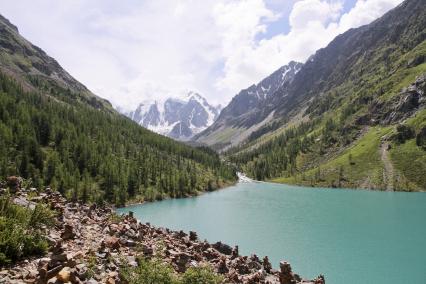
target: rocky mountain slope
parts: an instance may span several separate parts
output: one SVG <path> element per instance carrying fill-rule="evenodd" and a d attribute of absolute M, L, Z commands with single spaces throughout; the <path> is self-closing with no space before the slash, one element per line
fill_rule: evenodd
<path fill-rule="evenodd" d="M 161 101 L 146 102 L 139 104 L 137 108 L 130 112 L 121 112 L 139 124 L 157 133 L 179 140 L 187 140 L 191 138 L 196 134 L 204 130 L 214 122 L 220 113 L 221 106 L 213 106 L 207 102 L 207 100 L 200 95 L 194 92 L 189 92 L 184 98 L 171 98 Z"/>
<path fill-rule="evenodd" d="M 246 89 L 240 91 L 222 111 L 215 123 L 206 130 L 194 137 L 194 141 L 206 144 L 216 149 L 221 150 L 230 146 L 234 146 L 243 141 L 254 131 L 269 121 L 272 117 L 273 113 L 267 114 L 263 111 L 264 106 L 270 99 L 270 98 L 276 91 L 290 83 L 302 67 L 302 63 L 291 62 L 287 65 L 283 66 L 257 84 L 253 85 Z"/>
<path fill-rule="evenodd" d="M 405 190 L 421 190 L 426 188 L 426 181 L 420 172 L 426 170 L 426 154 L 421 145 L 426 125 L 424 89 L 424 75 L 426 71 L 426 12 L 423 0 L 407 0 L 372 23 L 346 32 L 338 36 L 326 47 L 317 51 L 301 68 L 288 84 L 284 84 L 261 105 L 246 121 L 270 121 L 255 129 L 250 125 L 234 124 L 221 132 L 237 127 L 253 130 L 239 146 L 228 151 L 230 158 L 252 177 L 259 179 L 273 179 L 277 181 L 313 185 Z M 389 145 L 388 155 L 382 155 L 382 143 Z M 389 168 L 389 161 L 393 163 L 393 175 L 385 173 Z M 409 155 L 413 160 L 411 166 L 406 159 Z M 219 144 L 225 141 L 218 139 Z M 230 143 L 227 137 L 225 143 Z"/>
<path fill-rule="evenodd" d="M 50 190 L 40 191 L 34 188 L 29 189 L 21 188 L 20 183 L 15 182 L 19 179 L 10 177 L 8 181 L 9 188 L 0 188 L 0 216 L 2 220 L 11 221 L 15 218 L 10 212 L 15 211 L 25 212 L 32 215 L 32 219 L 42 219 L 40 213 L 48 212 L 53 224 L 39 228 L 40 234 L 37 238 L 48 244 L 48 251 L 36 251 L 28 255 L 28 243 L 18 248 L 27 254 L 18 258 L 19 262 L 4 267 L 0 274 L 0 283 L 92 283 L 126 283 L 130 284 L 143 283 L 258 283 L 286 283 L 325 284 L 324 276 L 320 276 L 313 280 L 304 280 L 292 271 L 290 264 L 284 261 L 280 263 L 280 270 L 274 270 L 267 257 L 260 259 L 254 254 L 249 257 L 239 255 L 238 246 L 233 248 L 226 244 L 219 242 L 213 244 L 200 240 L 195 232 L 174 231 L 141 223 L 131 215 L 123 216 L 114 215 L 112 208 L 69 202 L 58 193 Z M 7 233 L 15 237 L 15 241 L 20 242 L 23 235 L 16 236 L 17 227 Z M 11 250 L 6 252 L 6 256 L 10 256 Z M 7 195 L 10 190 L 13 195 Z M 36 210 L 38 215 L 33 214 Z"/>
<path fill-rule="evenodd" d="M 63 69 L 56 60 L 49 56 L 42 50 L 28 41 L 19 34 L 18 28 L 11 23 L 0 14 L 0 71 L 5 74 L 12 77 L 20 82 L 26 91 L 34 91 L 40 89 L 46 90 L 50 88 L 56 88 L 64 90 L 75 98 L 72 98 L 88 104 L 96 108 L 112 109 L 111 104 L 106 100 L 95 95 Z"/>
<path fill-rule="evenodd" d="M 0 17 L 0 177 L 11 175 L 19 175 L 30 180 L 37 187 L 49 186 L 60 191 L 69 198 L 76 200 L 104 202 L 123 204 L 128 200 L 151 200 L 173 197 L 193 195 L 201 191 L 214 189 L 236 181 L 236 176 L 232 168 L 222 163 L 218 155 L 207 148 L 193 148 L 147 130 L 115 111 L 107 101 L 97 97 L 60 67 L 58 63 L 39 48 L 24 39 L 7 19 Z"/>

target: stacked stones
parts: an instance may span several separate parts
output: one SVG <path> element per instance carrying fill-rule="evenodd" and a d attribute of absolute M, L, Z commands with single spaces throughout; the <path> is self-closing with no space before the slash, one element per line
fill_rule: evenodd
<path fill-rule="evenodd" d="M 280 262 L 280 270 L 274 270 L 267 256 L 261 260 L 255 254 L 249 257 L 239 255 L 238 245 L 234 248 L 221 242 L 211 244 L 206 241 L 199 240 L 195 232 L 172 231 L 165 228 L 160 228 L 138 222 L 131 213 L 127 216 L 118 218 L 109 207 L 100 208 L 77 203 L 67 202 L 60 194 L 49 189 L 29 195 L 17 186 L 16 200 L 27 205 L 39 202 L 49 204 L 51 208 L 57 212 L 57 225 L 46 234 L 51 247 L 50 251 L 45 257 L 26 260 L 0 271 L 0 283 L 106 283 L 111 284 L 124 282 L 120 279 L 120 269 L 125 261 L 129 266 L 137 266 L 137 258 L 142 257 L 148 258 L 157 257 L 172 265 L 176 273 L 184 273 L 188 268 L 207 264 L 213 267 L 215 271 L 225 277 L 225 283 L 266 283 L 275 284 L 306 283 L 325 284 L 324 277 L 320 276 L 313 280 L 303 280 L 296 274 L 292 272 L 290 264 L 284 262 Z"/>

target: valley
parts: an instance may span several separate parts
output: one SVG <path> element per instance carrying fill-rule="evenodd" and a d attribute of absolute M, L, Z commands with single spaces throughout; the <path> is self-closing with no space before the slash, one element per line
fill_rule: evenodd
<path fill-rule="evenodd" d="M 44 35 L 27 23 L 22 31 L 4 15 L 0 15 L 0 283 L 75 284 L 218 284 L 232 283 L 295 284 L 422 283 L 426 277 L 424 266 L 426 253 L 424 244 L 426 188 L 426 6 L 423 0 L 368 0 L 351 3 L 319 0 L 294 2 L 289 15 L 271 9 L 281 3 L 259 0 L 196 4 L 161 2 L 124 4 L 118 8 L 110 3 L 76 3 L 66 8 L 62 2 L 52 3 L 52 18 L 41 17 Z M 29 41 L 24 34 L 41 44 L 82 78 L 77 79 L 41 48 Z M 22 14 L 12 0 L 8 5 L 10 14 L 24 23 L 33 14 Z M 334 36 L 320 44 L 315 37 Z M 48 23 L 52 19 L 65 25 L 60 28 Z M 84 65 L 88 59 L 97 69 Z M 300 41 L 293 47 L 292 37 Z"/>
<path fill-rule="evenodd" d="M 256 107 L 242 113 L 233 110 L 234 100 L 220 114 L 231 112 L 231 117 L 227 118 L 227 124 L 223 124 L 220 117 L 213 125 L 196 137 L 199 141 L 217 134 L 218 145 L 204 140 L 219 151 L 241 170 L 254 179 L 314 186 L 361 188 L 385 190 L 389 188 L 405 191 L 423 191 L 426 187 L 424 181 L 393 166 L 401 163 L 401 156 L 392 154 L 396 148 L 417 143 L 413 150 L 417 154 L 414 161 L 418 171 L 426 171 L 425 164 L 426 153 L 421 143 L 425 127 L 425 78 L 426 74 L 424 29 L 426 22 L 424 7 L 417 1 L 407 1 L 369 25 L 348 31 L 337 37 L 326 47 L 318 51 L 272 94 L 268 95 L 264 101 L 256 103 Z M 228 133 L 244 133 L 236 145 L 231 135 L 222 135 Z M 389 151 L 380 151 L 380 145 L 389 145 Z M 402 26 L 396 34 L 392 26 Z M 402 19 L 399 15 L 408 15 Z"/>

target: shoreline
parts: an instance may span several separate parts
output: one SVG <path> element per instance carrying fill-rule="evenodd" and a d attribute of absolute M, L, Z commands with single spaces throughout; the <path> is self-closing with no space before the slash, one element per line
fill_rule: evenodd
<path fill-rule="evenodd" d="M 132 206 L 143 205 L 148 203 L 152 203 L 173 199 L 179 199 L 192 198 L 200 196 L 208 193 L 215 192 L 227 189 L 228 188 L 234 186 L 240 182 L 238 179 L 237 181 L 233 182 L 227 183 L 223 186 L 213 190 L 214 191 L 199 191 L 195 194 L 179 197 L 172 197 L 168 196 L 160 200 L 147 201 L 137 202 L 132 202 L 130 199 L 130 202 L 125 202 L 127 203 L 123 206 L 116 207 L 115 205 L 111 205 L 112 209 L 125 208 Z"/>
<path fill-rule="evenodd" d="M 121 208 L 126 208 L 134 206 L 143 205 L 149 203 L 153 203 L 173 199 L 177 199 L 194 198 L 206 194 L 219 191 L 228 189 L 230 187 L 235 186 L 240 183 L 268 183 L 276 185 L 282 185 L 287 186 L 298 187 L 303 189 L 324 190 L 344 190 L 351 191 L 386 192 L 391 192 L 385 190 L 365 188 L 339 187 L 330 187 L 318 186 L 306 185 L 295 183 L 286 183 L 278 182 L 271 180 L 261 181 L 249 178 L 245 175 L 243 173 L 237 172 L 239 179 L 235 182 L 230 183 L 222 187 L 216 189 L 212 191 L 200 191 L 196 194 L 180 197 L 167 197 L 163 199 L 159 200 L 138 202 L 129 202 L 125 204 L 127 205 L 116 207 L 118 206 L 111 205 L 114 210 Z M 426 193 L 426 190 L 419 190 L 417 191 L 390 191 L 393 193 Z M 241 176 L 244 179 L 240 179 Z"/>
<path fill-rule="evenodd" d="M 305 185 L 298 183 L 288 183 L 278 182 L 273 180 L 269 180 L 267 181 L 257 181 L 260 182 L 265 182 L 274 184 L 279 185 L 284 185 L 298 187 L 308 188 L 318 190 L 340 190 L 361 191 L 381 192 L 394 193 L 425 193 L 426 191 L 426 190 L 418 190 L 414 191 L 400 190 L 388 191 L 385 189 L 378 189 L 364 188 L 342 187 L 331 187 L 321 186 L 309 185 Z"/>
<path fill-rule="evenodd" d="M 243 256 L 239 254 L 238 246 L 233 247 L 221 242 L 211 243 L 198 239 L 197 233 L 193 231 L 187 233 L 154 226 L 148 223 L 141 223 L 131 214 L 120 216 L 114 213 L 113 207 L 107 206 L 101 207 L 69 202 L 59 193 L 51 190 L 30 192 L 25 190 L 19 190 L 9 198 L 16 204 L 22 206 L 31 206 L 40 203 L 45 204 L 57 213 L 55 226 L 45 232 L 50 245 L 49 252 L 43 255 L 32 257 L 27 257 L 7 267 L 3 267 L 0 276 L 0 283 L 84 283 L 124 283 L 120 271 L 123 266 L 138 267 L 140 258 L 148 260 L 157 259 L 173 268 L 175 275 L 183 275 L 190 267 L 202 267 L 206 265 L 212 268 L 214 272 L 225 278 L 224 283 L 264 283 L 279 284 L 283 283 L 326 284 L 322 275 L 312 280 L 305 280 L 292 271 L 291 265 L 285 261 L 280 261 L 278 270 L 273 269 L 268 257 L 261 259 L 254 254 L 250 256 Z M 89 277 L 87 273 L 88 269 L 94 269 L 94 273 Z"/>

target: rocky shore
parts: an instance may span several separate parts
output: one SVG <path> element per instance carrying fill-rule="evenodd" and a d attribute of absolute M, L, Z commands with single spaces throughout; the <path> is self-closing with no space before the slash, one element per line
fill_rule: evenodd
<path fill-rule="evenodd" d="M 120 269 L 124 266 L 137 266 L 139 257 L 151 258 L 156 257 L 172 265 L 176 273 L 184 273 L 190 266 L 209 265 L 219 274 L 223 275 L 226 283 L 278 283 L 282 284 L 301 283 L 325 284 L 324 276 L 320 276 L 313 280 L 304 280 L 292 271 L 290 264 L 284 261 L 279 263 L 280 270 L 274 270 L 267 257 L 260 259 L 256 255 L 246 256 L 241 256 L 238 251 L 238 246 L 233 248 L 220 242 L 212 244 L 198 239 L 197 234 L 193 232 L 174 231 L 164 228 L 160 228 L 138 222 L 131 214 L 124 216 L 117 216 L 110 207 L 101 207 L 69 202 L 57 192 L 48 189 L 42 192 L 32 189 L 28 190 L 20 189 L 10 197 L 15 204 L 32 208 L 41 202 L 49 205 L 52 210 L 56 211 L 56 225 L 51 229 L 45 231 L 50 247 L 49 251 L 45 256 L 23 260 L 9 267 L 2 268 L 0 275 L 0 283 L 106 283 L 110 284 L 119 283 L 126 283 L 121 276 Z"/>

